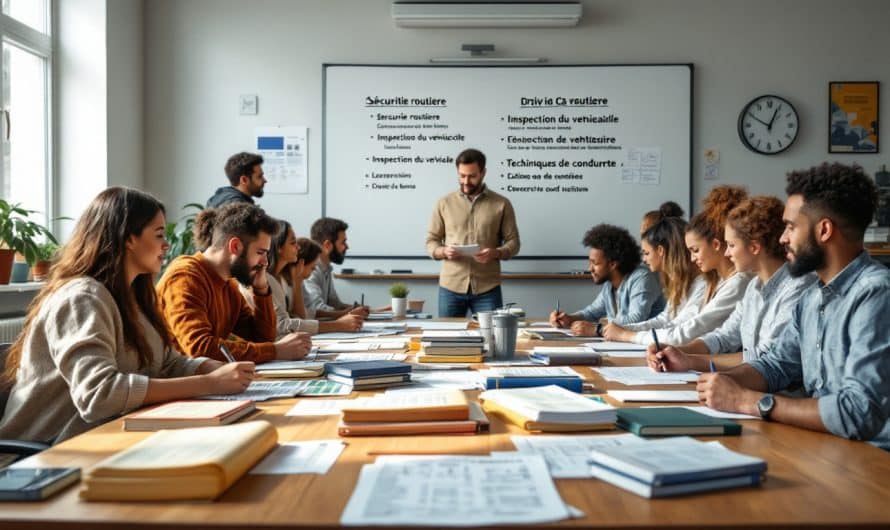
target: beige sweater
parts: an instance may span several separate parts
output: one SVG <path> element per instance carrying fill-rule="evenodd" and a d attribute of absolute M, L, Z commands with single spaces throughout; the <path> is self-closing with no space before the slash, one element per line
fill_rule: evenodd
<path fill-rule="evenodd" d="M 189 358 L 169 349 L 165 353 L 160 337 L 144 316 L 139 316 L 148 344 L 156 354 L 149 366 L 139 369 L 137 352 L 125 345 L 121 315 L 110 292 L 93 278 L 85 277 L 69 281 L 46 300 L 32 323 L 30 332 L 24 344 L 20 366 L 0 423 L 0 438 L 11 438 L 56 443 L 83 432 L 103 422 L 140 407 L 145 399 L 150 377 L 174 377 L 192 375 L 207 358 Z"/>

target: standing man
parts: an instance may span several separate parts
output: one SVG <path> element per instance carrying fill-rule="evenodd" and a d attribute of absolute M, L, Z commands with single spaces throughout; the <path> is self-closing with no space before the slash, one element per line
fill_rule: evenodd
<path fill-rule="evenodd" d="M 476 149 L 466 149 L 455 159 L 460 189 L 439 199 L 431 217 L 426 243 L 428 254 L 434 259 L 444 261 L 440 275 L 439 290 L 439 317 L 465 317 L 467 312 L 490 311 L 503 305 L 500 283 L 500 261 L 510 259 L 519 252 L 520 240 L 513 207 L 508 199 L 488 189 L 483 182 L 486 172 L 486 156 Z M 480 248 L 473 256 L 463 256 L 453 245 L 477 244 Z"/>
<path fill-rule="evenodd" d="M 819 279 L 802 294 L 784 330 L 761 357 L 723 372 L 701 374 L 697 387 L 700 401 L 713 409 L 761 416 L 765 419 L 855 440 L 864 440 L 885 450 L 890 450 L 890 282 L 890 270 L 869 256 L 863 245 L 864 232 L 872 220 L 877 203 L 877 187 L 861 167 L 827 163 L 807 170 L 789 173 L 786 190 L 788 195 L 783 217 L 785 229 L 780 241 L 786 248 L 791 275 L 798 277 L 814 271 Z M 656 370 L 683 370 L 688 361 L 672 347 L 648 356 L 650 366 Z M 776 393 L 799 385 L 803 386 L 804 397 L 785 396 Z"/>
<path fill-rule="evenodd" d="M 225 173 L 231 185 L 218 188 L 213 196 L 209 198 L 206 204 L 207 208 L 216 208 L 231 202 L 240 202 L 254 204 L 253 197 L 263 197 L 263 188 L 267 181 L 264 177 L 262 166 L 264 160 L 262 156 L 252 153 L 242 152 L 231 156 L 227 161 L 225 167 Z"/>

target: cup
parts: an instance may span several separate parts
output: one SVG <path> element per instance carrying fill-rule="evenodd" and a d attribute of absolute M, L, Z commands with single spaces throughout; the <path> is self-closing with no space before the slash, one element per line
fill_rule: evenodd
<path fill-rule="evenodd" d="M 494 313 L 490 311 L 479 311 L 476 315 L 479 325 L 480 329 L 490 329 L 493 327 L 492 318 Z"/>
<path fill-rule="evenodd" d="M 518 319 L 516 316 L 506 312 L 498 312 L 492 316 L 493 342 L 493 357 L 496 359 L 509 360 L 514 358 L 516 347 L 518 331 Z"/>

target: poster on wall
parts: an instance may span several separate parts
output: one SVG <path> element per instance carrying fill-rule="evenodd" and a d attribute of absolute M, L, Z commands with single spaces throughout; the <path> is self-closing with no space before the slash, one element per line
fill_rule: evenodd
<path fill-rule="evenodd" d="M 273 194 L 308 194 L 307 161 L 307 136 L 308 128 L 304 126 L 270 126 L 268 127 L 256 127 L 255 132 L 257 153 L 264 158 L 263 168 L 267 181 L 265 192 Z"/>
<path fill-rule="evenodd" d="M 879 153 L 879 82 L 830 82 L 829 87 L 830 104 L 829 119 L 829 153 Z"/>

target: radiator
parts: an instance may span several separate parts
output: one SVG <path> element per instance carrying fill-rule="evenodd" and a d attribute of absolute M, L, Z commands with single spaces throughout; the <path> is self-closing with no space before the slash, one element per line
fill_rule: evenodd
<path fill-rule="evenodd" d="M 24 315 L 19 317 L 6 318 L 0 319 L 0 343 L 11 343 L 15 341 L 22 330 L 25 320 Z"/>

